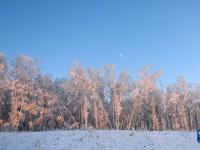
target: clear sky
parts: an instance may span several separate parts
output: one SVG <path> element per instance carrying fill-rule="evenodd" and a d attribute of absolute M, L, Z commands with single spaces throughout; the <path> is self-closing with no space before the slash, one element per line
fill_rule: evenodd
<path fill-rule="evenodd" d="M 163 70 L 162 82 L 167 83 L 175 82 L 176 76 L 181 75 L 185 76 L 187 81 L 192 82 L 200 82 L 200 1 L 196 1 L 190 0 L 186 1 L 182 0 L 178 1 L 174 0 L 120 0 L 54 0 L 0 0 L 0 51 L 5 53 L 10 60 L 21 54 L 26 54 L 41 61 L 41 65 L 44 73 L 52 74 L 55 77 L 64 77 L 73 63 L 78 61 L 85 66 L 100 67 L 105 64 L 116 64 L 117 71 L 128 70 L 135 79 L 137 70 L 147 64 L 151 64 L 155 70 Z M 121 52 L 124 54 L 121 58 Z"/>

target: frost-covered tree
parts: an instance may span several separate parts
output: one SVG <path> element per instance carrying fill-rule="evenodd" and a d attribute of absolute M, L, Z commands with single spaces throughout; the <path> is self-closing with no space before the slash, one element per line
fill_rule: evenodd
<path fill-rule="evenodd" d="M 35 99 L 36 101 L 36 95 L 35 90 L 33 85 L 35 77 L 37 76 L 38 70 L 37 63 L 31 58 L 25 55 L 20 55 L 22 56 L 17 57 L 15 61 L 12 65 L 12 71 L 11 69 L 12 75 L 11 96 L 11 104 L 10 121 L 14 128 L 21 130 L 27 130 L 31 128 L 33 116 L 34 116 L 36 108 L 36 104 Z"/>
<path fill-rule="evenodd" d="M 8 122 L 10 118 L 9 114 L 11 105 L 10 104 L 10 80 L 8 64 L 7 60 L 4 54 L 2 53 L 0 53 L 0 127 L 1 127 L 6 123 Z"/>
<path fill-rule="evenodd" d="M 32 58 L 22 54 L 9 64 L 4 54 L 0 54 L 0 130 L 41 130 L 66 129 L 83 128 L 87 129 L 91 128 L 100 129 L 125 129 L 164 130 L 194 130 L 200 127 L 200 86 L 188 83 L 183 77 L 178 77 L 176 82 L 163 87 L 160 81 L 161 71 L 152 72 L 150 66 L 146 66 L 139 71 L 137 79 L 133 80 L 127 72 L 116 73 L 114 65 L 106 65 L 99 69 L 89 68 L 85 68 L 78 64 L 74 64 L 70 69 L 68 78 L 58 79 L 54 79 L 49 75 L 45 75 L 41 73 L 37 62 Z"/>

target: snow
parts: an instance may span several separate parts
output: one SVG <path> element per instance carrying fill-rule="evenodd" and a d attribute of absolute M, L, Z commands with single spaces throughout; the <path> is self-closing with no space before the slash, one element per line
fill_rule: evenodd
<path fill-rule="evenodd" d="M 197 142 L 196 132 L 172 131 L 161 131 L 163 132 L 155 131 L 152 132 L 148 131 L 123 131 L 101 130 L 75 130 L 71 131 L 59 131 L 37 132 L 0 132 L 0 150 L 45 150 L 57 150 L 55 149 L 62 150 L 184 150 L 200 150 L 200 143 Z"/>

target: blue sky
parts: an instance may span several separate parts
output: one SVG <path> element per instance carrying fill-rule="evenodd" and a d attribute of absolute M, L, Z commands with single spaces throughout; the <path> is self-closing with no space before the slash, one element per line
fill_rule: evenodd
<path fill-rule="evenodd" d="M 159 1 L 140 0 L 136 1 L 132 0 L 84 0 L 86 1 L 70 0 L 63 1 L 43 0 L 0 0 L 0 51 L 5 53 L 10 60 L 21 54 L 26 54 L 41 61 L 42 69 L 44 73 L 52 74 L 55 77 L 64 77 L 73 63 L 78 61 L 85 66 L 100 67 L 105 64 L 115 64 L 118 72 L 122 70 L 128 70 L 135 79 L 137 70 L 141 68 L 146 64 L 151 64 L 155 70 L 163 70 L 162 82 L 169 83 L 176 81 L 176 76 L 181 75 L 185 76 L 186 80 L 190 82 L 200 82 L 200 1 L 182 0 L 178 1 L 172 0 Z M 124 57 L 119 57 L 122 51 Z"/>

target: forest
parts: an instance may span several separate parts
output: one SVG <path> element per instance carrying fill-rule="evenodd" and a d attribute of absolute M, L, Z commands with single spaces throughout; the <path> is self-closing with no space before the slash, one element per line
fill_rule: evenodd
<path fill-rule="evenodd" d="M 0 53 L 0 131 L 37 131 L 58 130 L 69 129 L 67 130 L 78 129 L 101 129 L 132 130 L 148 130 L 152 131 L 157 130 L 195 130 L 200 127 L 200 86 L 196 84 L 187 83 L 183 76 L 178 76 L 176 82 L 168 85 L 164 85 L 160 82 L 162 73 L 161 71 L 152 72 L 152 67 L 148 65 L 138 71 L 137 77 L 134 81 L 129 72 L 123 71 L 117 75 L 114 65 L 105 65 L 98 69 L 90 67 L 84 68 L 81 64 L 77 63 L 73 64 L 65 78 L 59 79 L 55 79 L 50 76 L 42 73 L 39 62 L 30 57 L 25 55 L 21 55 L 10 61 L 6 58 L 5 54 Z"/>

